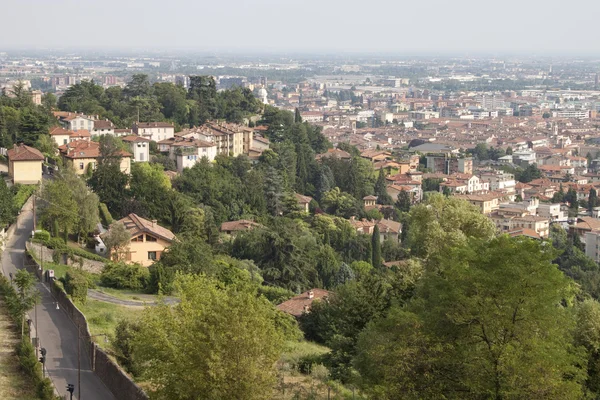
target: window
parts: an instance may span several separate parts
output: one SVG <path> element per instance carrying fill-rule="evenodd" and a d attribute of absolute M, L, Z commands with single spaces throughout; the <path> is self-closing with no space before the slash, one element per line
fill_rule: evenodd
<path fill-rule="evenodd" d="M 157 258 L 157 252 L 155 251 L 152 251 L 148 252 L 148 259 L 151 260 L 156 260 Z"/>
<path fill-rule="evenodd" d="M 146 235 L 146 241 L 149 242 L 156 242 L 157 240 L 157 239 L 149 235 Z"/>
<path fill-rule="evenodd" d="M 84 163 L 82 162 L 80 162 L 79 165 L 80 170 L 83 170 L 84 168 Z"/>
<path fill-rule="evenodd" d="M 131 239 L 132 242 L 143 242 L 143 235 L 140 235 L 136 237 Z"/>
<path fill-rule="evenodd" d="M 145 161 L 144 158 L 144 153 L 140 153 L 139 156 L 139 160 L 141 161 Z"/>
<path fill-rule="evenodd" d="M 67 139 L 63 139 L 63 144 L 67 144 Z"/>

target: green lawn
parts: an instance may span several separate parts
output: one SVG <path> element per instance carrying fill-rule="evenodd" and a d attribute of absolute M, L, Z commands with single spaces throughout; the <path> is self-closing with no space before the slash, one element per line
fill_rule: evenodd
<path fill-rule="evenodd" d="M 19 369 L 19 361 L 14 353 L 15 347 L 19 340 L 13 324 L 4 307 L 3 303 L 0 303 L 0 399 L 7 400 L 28 400 L 36 398 L 35 393 L 27 377 Z"/>
<path fill-rule="evenodd" d="M 114 336 L 115 327 L 121 319 L 134 319 L 145 309 L 141 307 L 129 307 L 88 299 L 85 306 L 78 302 L 76 304 L 79 309 L 86 317 L 91 335 L 106 334 L 110 337 Z M 94 339 L 101 347 L 106 347 L 103 337 L 99 337 Z"/>

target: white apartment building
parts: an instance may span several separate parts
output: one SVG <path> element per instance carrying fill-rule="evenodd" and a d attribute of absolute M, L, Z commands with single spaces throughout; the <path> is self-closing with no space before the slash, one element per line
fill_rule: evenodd
<path fill-rule="evenodd" d="M 489 189 L 493 191 L 499 190 L 504 191 L 508 193 L 515 193 L 516 182 L 513 174 L 508 173 L 500 171 L 493 171 L 491 172 L 480 173 L 480 178 L 484 181 L 489 182 Z"/>
<path fill-rule="evenodd" d="M 132 129 L 133 134 L 144 137 L 152 141 L 158 142 L 159 141 L 171 138 L 174 136 L 174 125 L 170 123 L 164 122 L 138 122 L 133 124 Z"/>
<path fill-rule="evenodd" d="M 58 117 L 59 122 L 64 128 L 72 131 L 85 130 L 92 132 L 94 125 L 95 118 L 93 116 L 89 116 L 81 114 L 67 112 L 65 113 L 60 113 Z"/>
<path fill-rule="evenodd" d="M 214 160 L 218 153 L 217 145 L 214 143 L 193 139 L 181 141 L 172 144 L 170 148 L 170 158 L 175 161 L 178 171 L 181 172 L 186 168 L 192 168 L 196 163 L 205 158 L 209 161 L 214 161 Z"/>

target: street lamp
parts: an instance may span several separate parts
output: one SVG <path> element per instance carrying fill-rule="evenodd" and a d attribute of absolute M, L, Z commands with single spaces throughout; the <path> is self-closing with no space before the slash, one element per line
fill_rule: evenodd
<path fill-rule="evenodd" d="M 67 384 L 67 392 L 71 393 L 70 394 L 70 400 L 73 400 L 74 385 L 72 384 Z"/>
<path fill-rule="evenodd" d="M 42 347 L 40 351 L 41 352 L 41 356 L 39 359 L 39 360 L 42 364 L 43 379 L 44 377 L 45 379 L 45 369 L 46 353 L 47 353 L 46 349 Z"/>

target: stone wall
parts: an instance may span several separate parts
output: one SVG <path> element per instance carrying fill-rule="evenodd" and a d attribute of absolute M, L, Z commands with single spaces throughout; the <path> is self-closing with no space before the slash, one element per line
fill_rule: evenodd
<path fill-rule="evenodd" d="M 110 358 L 107 354 L 94 343 L 94 348 L 93 369 L 95 372 L 114 395 L 117 400 L 148 400 L 148 397 L 144 391 L 136 385 L 128 375 L 114 362 Z"/>
<path fill-rule="evenodd" d="M 68 296 L 57 283 L 53 280 L 47 283 L 50 287 L 52 293 L 59 305 L 67 314 L 76 326 L 80 326 L 81 343 L 82 351 L 86 351 L 89 355 L 92 369 L 99 377 L 106 386 L 113 394 L 117 400 L 148 400 L 148 396 L 107 354 L 94 343 L 91 337 L 86 319 L 84 315 L 74 304 Z M 41 268 L 34 259 L 28 256 L 28 264 L 35 274 L 41 277 Z"/>

